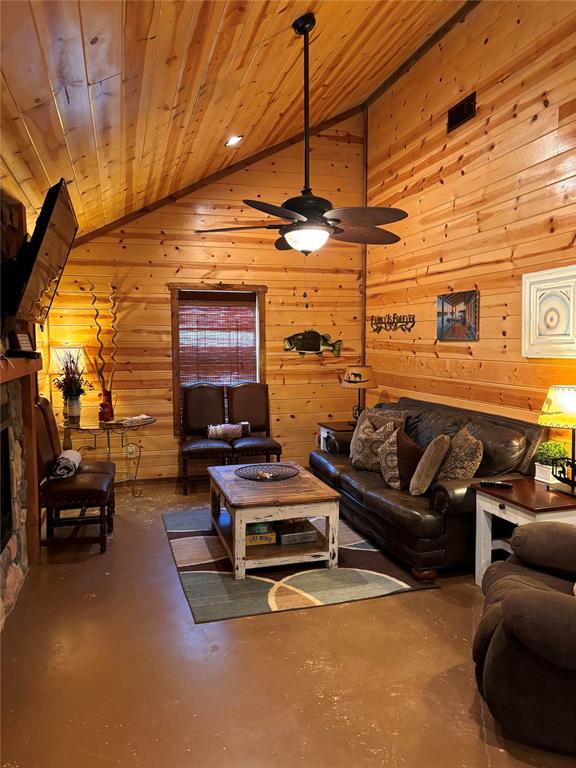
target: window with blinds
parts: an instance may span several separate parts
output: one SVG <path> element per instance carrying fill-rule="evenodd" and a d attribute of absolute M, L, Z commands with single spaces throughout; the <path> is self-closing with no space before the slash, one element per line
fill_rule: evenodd
<path fill-rule="evenodd" d="M 259 380 L 258 359 L 259 345 L 257 293 L 251 292 L 227 291 L 192 291 L 178 290 L 176 299 L 177 343 L 178 352 L 179 386 L 184 386 L 198 382 L 221 384 L 234 384 L 242 382 Z"/>

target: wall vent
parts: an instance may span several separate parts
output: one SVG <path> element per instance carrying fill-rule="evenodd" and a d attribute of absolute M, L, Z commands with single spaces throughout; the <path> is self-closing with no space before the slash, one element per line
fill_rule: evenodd
<path fill-rule="evenodd" d="M 474 92 L 448 110 L 447 133 L 449 133 L 458 127 L 462 125 L 474 117 L 476 113 L 476 92 Z"/>

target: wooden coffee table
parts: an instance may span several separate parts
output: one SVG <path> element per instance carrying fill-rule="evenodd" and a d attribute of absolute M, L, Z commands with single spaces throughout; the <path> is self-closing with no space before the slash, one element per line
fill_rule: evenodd
<path fill-rule="evenodd" d="M 234 471 L 243 465 L 209 467 L 211 498 L 212 523 L 233 565 L 235 579 L 243 579 L 247 569 L 311 562 L 324 562 L 328 568 L 337 567 L 338 547 L 339 494 L 295 462 L 281 462 L 299 469 L 299 474 L 292 478 L 280 481 L 253 481 L 239 478 Z M 246 524 L 256 522 L 267 522 L 295 518 L 306 518 L 325 517 L 325 534 L 319 533 L 317 542 L 286 545 L 275 544 L 246 546 Z M 222 502 L 230 517 L 221 515 Z"/>

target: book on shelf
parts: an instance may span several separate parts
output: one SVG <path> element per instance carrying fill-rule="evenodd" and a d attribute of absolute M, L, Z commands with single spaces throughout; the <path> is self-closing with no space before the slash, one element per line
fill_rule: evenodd
<path fill-rule="evenodd" d="M 271 524 L 267 522 L 254 522 L 246 524 L 246 534 L 259 534 L 268 533 L 274 530 Z"/>
<path fill-rule="evenodd" d="M 276 531 L 271 531 L 264 533 L 246 534 L 246 545 L 249 546 L 271 544 L 275 544 L 277 539 Z"/>
<path fill-rule="evenodd" d="M 309 519 L 295 519 L 293 520 L 286 520 L 280 521 L 275 524 L 275 528 L 277 536 L 277 543 L 283 545 L 299 544 L 315 542 L 318 540 L 318 530 Z"/>

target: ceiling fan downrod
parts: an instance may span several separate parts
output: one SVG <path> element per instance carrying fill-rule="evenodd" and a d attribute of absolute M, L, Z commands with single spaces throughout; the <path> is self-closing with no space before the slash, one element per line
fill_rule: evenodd
<path fill-rule="evenodd" d="M 292 26 L 297 35 L 304 37 L 304 49 L 303 54 L 304 68 L 304 187 L 302 191 L 303 196 L 312 194 L 310 186 L 310 115 L 309 74 L 309 33 L 315 27 L 316 21 L 315 16 L 311 11 L 300 17 L 293 22 Z"/>

